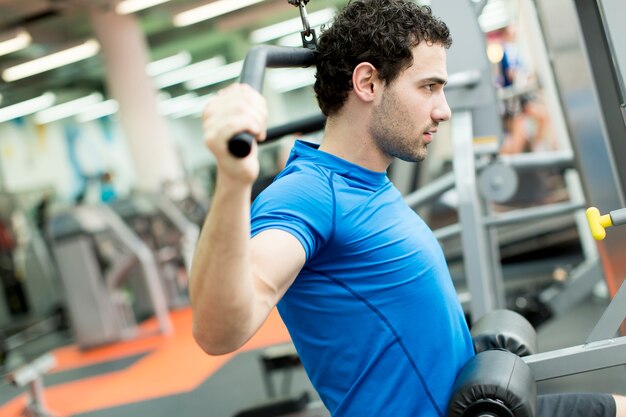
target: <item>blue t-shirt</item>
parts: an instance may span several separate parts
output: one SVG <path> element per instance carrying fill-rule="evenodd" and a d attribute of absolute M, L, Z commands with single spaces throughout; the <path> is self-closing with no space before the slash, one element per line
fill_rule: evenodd
<path fill-rule="evenodd" d="M 296 142 L 286 167 L 277 178 L 255 201 L 252 208 L 252 236 L 266 229 L 281 229 L 295 235 L 306 251 L 306 264 L 277 306 L 313 385 L 334 417 L 391 416 L 396 417 L 444 416 L 457 372 L 474 353 L 466 322 L 455 292 L 442 251 L 431 231 L 419 216 L 405 204 L 402 196 L 385 174 L 371 171 L 316 149 L 316 145 Z"/>

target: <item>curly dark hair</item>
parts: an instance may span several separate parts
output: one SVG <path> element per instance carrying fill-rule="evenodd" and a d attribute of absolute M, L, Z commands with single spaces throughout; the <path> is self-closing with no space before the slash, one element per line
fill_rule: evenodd
<path fill-rule="evenodd" d="M 356 0 L 351 2 L 337 14 L 331 26 L 323 30 L 318 42 L 317 71 L 314 89 L 322 112 L 327 116 L 335 115 L 344 104 L 352 87 L 352 72 L 359 63 L 368 62 L 375 66 L 379 73 L 379 77 L 387 84 L 391 83 L 401 72 L 413 64 L 412 49 L 421 42 L 436 44 L 449 48 L 452 42 L 448 28 L 445 23 L 433 16 L 430 7 L 420 6 L 410 0 Z"/>

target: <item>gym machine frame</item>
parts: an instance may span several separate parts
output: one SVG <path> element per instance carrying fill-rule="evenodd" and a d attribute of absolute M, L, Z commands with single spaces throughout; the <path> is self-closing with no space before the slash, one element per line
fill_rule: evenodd
<path fill-rule="evenodd" d="M 626 285 L 621 285 L 600 319 L 590 333 L 584 344 L 576 346 L 533 355 L 522 358 L 530 366 L 537 381 L 620 365 L 626 363 L 626 336 L 614 338 L 624 318 L 626 311 Z M 602 240 L 605 236 L 604 228 L 615 225 L 626 224 L 626 209 L 616 210 L 607 215 L 601 216 L 596 208 L 587 209 L 587 215 L 592 233 L 597 240 Z"/>
<path fill-rule="evenodd" d="M 483 219 L 479 211 L 484 203 L 479 199 L 475 178 L 476 168 L 473 157 L 466 157 L 474 154 L 472 140 L 472 124 L 471 113 L 467 111 L 455 114 L 452 124 L 452 134 L 455 153 L 455 181 L 460 200 L 459 213 L 463 227 L 462 239 L 464 247 L 472 247 L 476 256 L 467 256 L 465 259 L 470 290 L 473 298 L 478 294 L 484 302 L 492 303 L 490 308 L 485 312 L 504 307 L 497 299 L 493 298 L 494 294 L 503 297 L 501 276 L 497 281 L 485 282 L 481 276 L 486 273 L 485 267 L 493 264 L 491 249 L 492 245 L 485 228 L 493 225 L 544 217 L 580 209 L 582 205 L 576 202 L 554 204 L 545 208 L 527 209 L 517 214 L 495 216 Z M 598 322 L 584 343 L 580 345 L 527 356 L 521 358 L 529 365 L 536 381 L 540 381 L 626 364 L 626 336 L 614 338 L 626 314 L 626 286 L 622 285 Z"/>
<path fill-rule="evenodd" d="M 583 129 L 573 132 L 572 139 L 579 167 L 586 186 L 586 194 L 591 202 L 604 208 L 618 205 L 623 207 L 626 181 L 626 172 L 623 164 L 618 163 L 618 155 L 625 155 L 626 120 L 624 110 L 626 106 L 625 90 L 621 76 L 618 72 L 610 37 L 610 28 L 604 18 L 601 2 L 576 0 L 573 4 L 583 42 L 582 48 L 590 69 L 591 80 L 590 85 L 597 96 L 600 115 L 596 120 L 601 122 L 601 128 L 593 131 L 607 136 L 603 142 L 596 137 L 594 143 L 602 143 L 607 149 L 597 146 L 591 149 L 587 146 L 588 140 Z M 624 237 L 622 233 L 621 238 L 614 236 L 604 245 L 598 246 L 607 281 L 621 283 L 616 290 L 610 303 L 583 345 L 541 353 L 522 358 L 531 368 L 537 381 L 620 365 L 626 363 L 626 336 L 615 337 L 626 314 L 626 292 L 624 281 L 626 273 L 623 255 Z M 623 221 L 624 209 L 611 213 L 612 223 L 618 224 Z M 604 170 L 611 167 L 612 178 L 598 178 L 598 169 Z M 579 122 L 570 113 L 570 122 L 577 127 Z M 624 5 L 616 2 L 615 6 L 624 9 Z M 543 18 L 550 19 L 549 14 L 543 14 Z M 575 88 L 582 88 L 579 81 Z M 567 89 L 567 85 L 561 85 L 561 89 Z M 573 114 L 573 109 L 568 107 L 569 112 Z"/>

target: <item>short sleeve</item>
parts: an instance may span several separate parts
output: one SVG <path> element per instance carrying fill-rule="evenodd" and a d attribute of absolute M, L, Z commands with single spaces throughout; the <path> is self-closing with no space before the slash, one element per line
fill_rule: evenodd
<path fill-rule="evenodd" d="M 251 235 L 254 236 L 264 230 L 277 229 L 290 233 L 300 241 L 305 250 L 307 261 L 319 251 L 326 243 L 332 234 L 334 226 L 334 202 L 332 196 L 330 180 L 321 173 L 315 174 L 300 172 L 295 172 L 277 179 L 256 198 L 251 208 Z"/>

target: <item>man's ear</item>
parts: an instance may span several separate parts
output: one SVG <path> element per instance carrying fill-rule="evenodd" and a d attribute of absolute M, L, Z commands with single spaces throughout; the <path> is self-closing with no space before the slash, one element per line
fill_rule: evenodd
<path fill-rule="evenodd" d="M 355 67 L 352 77 L 353 89 L 354 93 L 362 100 L 366 102 L 370 102 L 374 101 L 377 92 L 381 85 L 381 81 L 378 77 L 378 73 L 375 67 L 371 64 L 367 62 L 362 62 Z"/>

